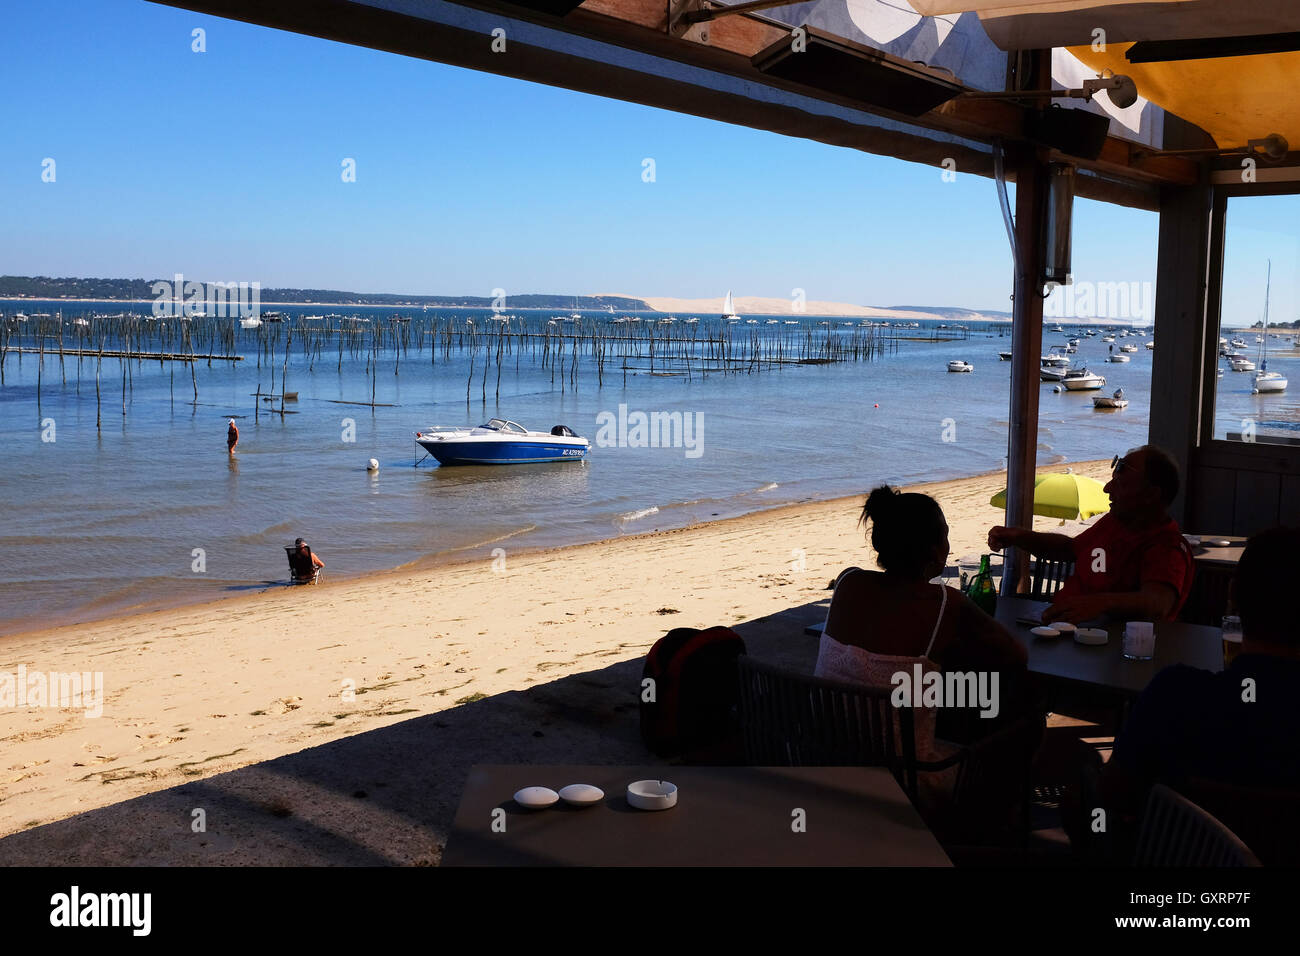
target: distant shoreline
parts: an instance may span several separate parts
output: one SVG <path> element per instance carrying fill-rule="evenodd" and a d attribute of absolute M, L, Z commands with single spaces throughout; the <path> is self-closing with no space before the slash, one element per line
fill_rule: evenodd
<path fill-rule="evenodd" d="M 378 304 L 322 302 L 289 302 L 261 301 L 259 306 L 306 308 L 424 309 L 424 305 Z M 0 297 L 0 303 L 80 303 L 153 304 L 154 299 L 59 298 L 47 299 Z M 1073 326 L 1108 326 L 1149 329 L 1155 329 L 1152 324 L 1136 324 L 1131 321 L 1101 317 L 1072 318 L 1068 317 L 1054 317 L 1051 321 L 1055 324 L 1069 324 Z M 904 319 L 883 318 L 888 322 L 916 321 L 937 322 L 948 325 L 1009 323 L 1012 319 L 981 316 L 977 317 L 946 318 L 936 315 L 930 318 L 924 318 L 918 315 Z M 739 317 L 772 317 L 781 316 L 797 319 L 867 319 L 871 316 L 846 316 L 833 313 L 744 312 Z M 611 315 L 671 315 L 675 313 L 658 310 L 621 310 L 583 309 L 579 312 L 600 313 Z M 507 307 L 501 311 L 540 313 L 553 313 L 567 311 L 559 307 Z M 454 309 L 491 310 L 482 306 L 452 306 L 428 306 L 433 309 Z M 684 309 L 681 314 L 692 314 Z"/>

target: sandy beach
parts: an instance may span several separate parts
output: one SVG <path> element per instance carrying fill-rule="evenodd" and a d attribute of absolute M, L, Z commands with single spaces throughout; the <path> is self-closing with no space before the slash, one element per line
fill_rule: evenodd
<path fill-rule="evenodd" d="M 794 505 L 692 527 L 533 553 L 513 552 L 449 566 L 389 572 L 309 587 L 282 589 L 205 604 L 17 635 L 0 642 L 0 673 L 102 672 L 102 716 L 88 717 L 84 708 L 0 708 L 0 735 L 6 752 L 0 779 L 0 836 L 75 814 L 489 696 L 640 656 L 670 627 L 737 623 L 825 599 L 827 581 L 847 565 L 875 566 L 857 518 L 861 497 Z M 952 559 L 984 550 L 987 529 L 1002 517 L 987 501 L 1005 482 L 999 473 L 912 487 L 939 499 L 951 526 Z M 1035 527 L 1073 533 L 1081 524 L 1039 518 Z M 1073 465 L 1075 471 L 1105 480 L 1106 461 Z"/>

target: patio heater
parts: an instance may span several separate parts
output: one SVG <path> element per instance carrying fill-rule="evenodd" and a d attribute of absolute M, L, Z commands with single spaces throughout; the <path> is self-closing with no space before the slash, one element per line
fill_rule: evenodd
<path fill-rule="evenodd" d="M 1043 273 L 1042 280 L 1044 284 L 1066 285 L 1071 283 L 1071 254 L 1072 208 L 1075 189 L 1075 167 L 1067 163 L 1051 163 L 1048 167 L 1047 207 L 1045 216 L 1043 240 Z"/>

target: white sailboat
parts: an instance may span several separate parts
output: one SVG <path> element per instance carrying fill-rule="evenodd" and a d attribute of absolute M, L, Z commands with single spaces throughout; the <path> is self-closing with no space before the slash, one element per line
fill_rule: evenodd
<path fill-rule="evenodd" d="M 1263 334 L 1261 344 L 1261 355 L 1260 368 L 1255 377 L 1253 393 L 1281 392 L 1286 390 L 1288 381 L 1281 373 L 1268 371 L 1267 366 L 1269 299 L 1271 280 L 1271 260 L 1269 260 L 1266 276 L 1266 298 L 1263 322 Z"/>
<path fill-rule="evenodd" d="M 740 321 L 740 317 L 736 315 L 733 301 L 732 292 L 728 289 L 724 302 L 722 320 L 729 322 L 736 322 Z"/>

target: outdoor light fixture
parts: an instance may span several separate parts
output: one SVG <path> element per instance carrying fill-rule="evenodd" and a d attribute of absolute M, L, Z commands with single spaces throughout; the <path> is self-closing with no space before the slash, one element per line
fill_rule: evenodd
<path fill-rule="evenodd" d="M 1262 138 L 1250 139 L 1245 146 L 1220 148 L 1216 147 L 1169 150 L 1134 150 L 1135 158 L 1154 156 L 1164 157 L 1173 156 L 1220 156 L 1245 155 L 1255 157 L 1273 163 L 1281 162 L 1289 155 L 1289 144 L 1286 138 L 1279 134 L 1274 133 Z"/>
<path fill-rule="evenodd" d="M 1134 81 L 1126 75 L 1117 75 L 1106 71 L 1095 79 L 1085 80 L 1081 88 L 1058 90 L 997 91 L 974 91 L 965 93 L 963 98 L 1013 99 L 1079 98 L 1089 102 L 1097 92 L 1105 91 L 1110 101 L 1116 108 L 1124 109 L 1134 105 L 1138 98 L 1138 92 Z"/>
<path fill-rule="evenodd" d="M 1071 283 L 1071 253 L 1072 207 L 1075 190 L 1075 166 L 1064 163 L 1051 163 L 1048 167 L 1048 187 L 1047 206 L 1043 232 L 1043 283 L 1067 284 Z"/>

